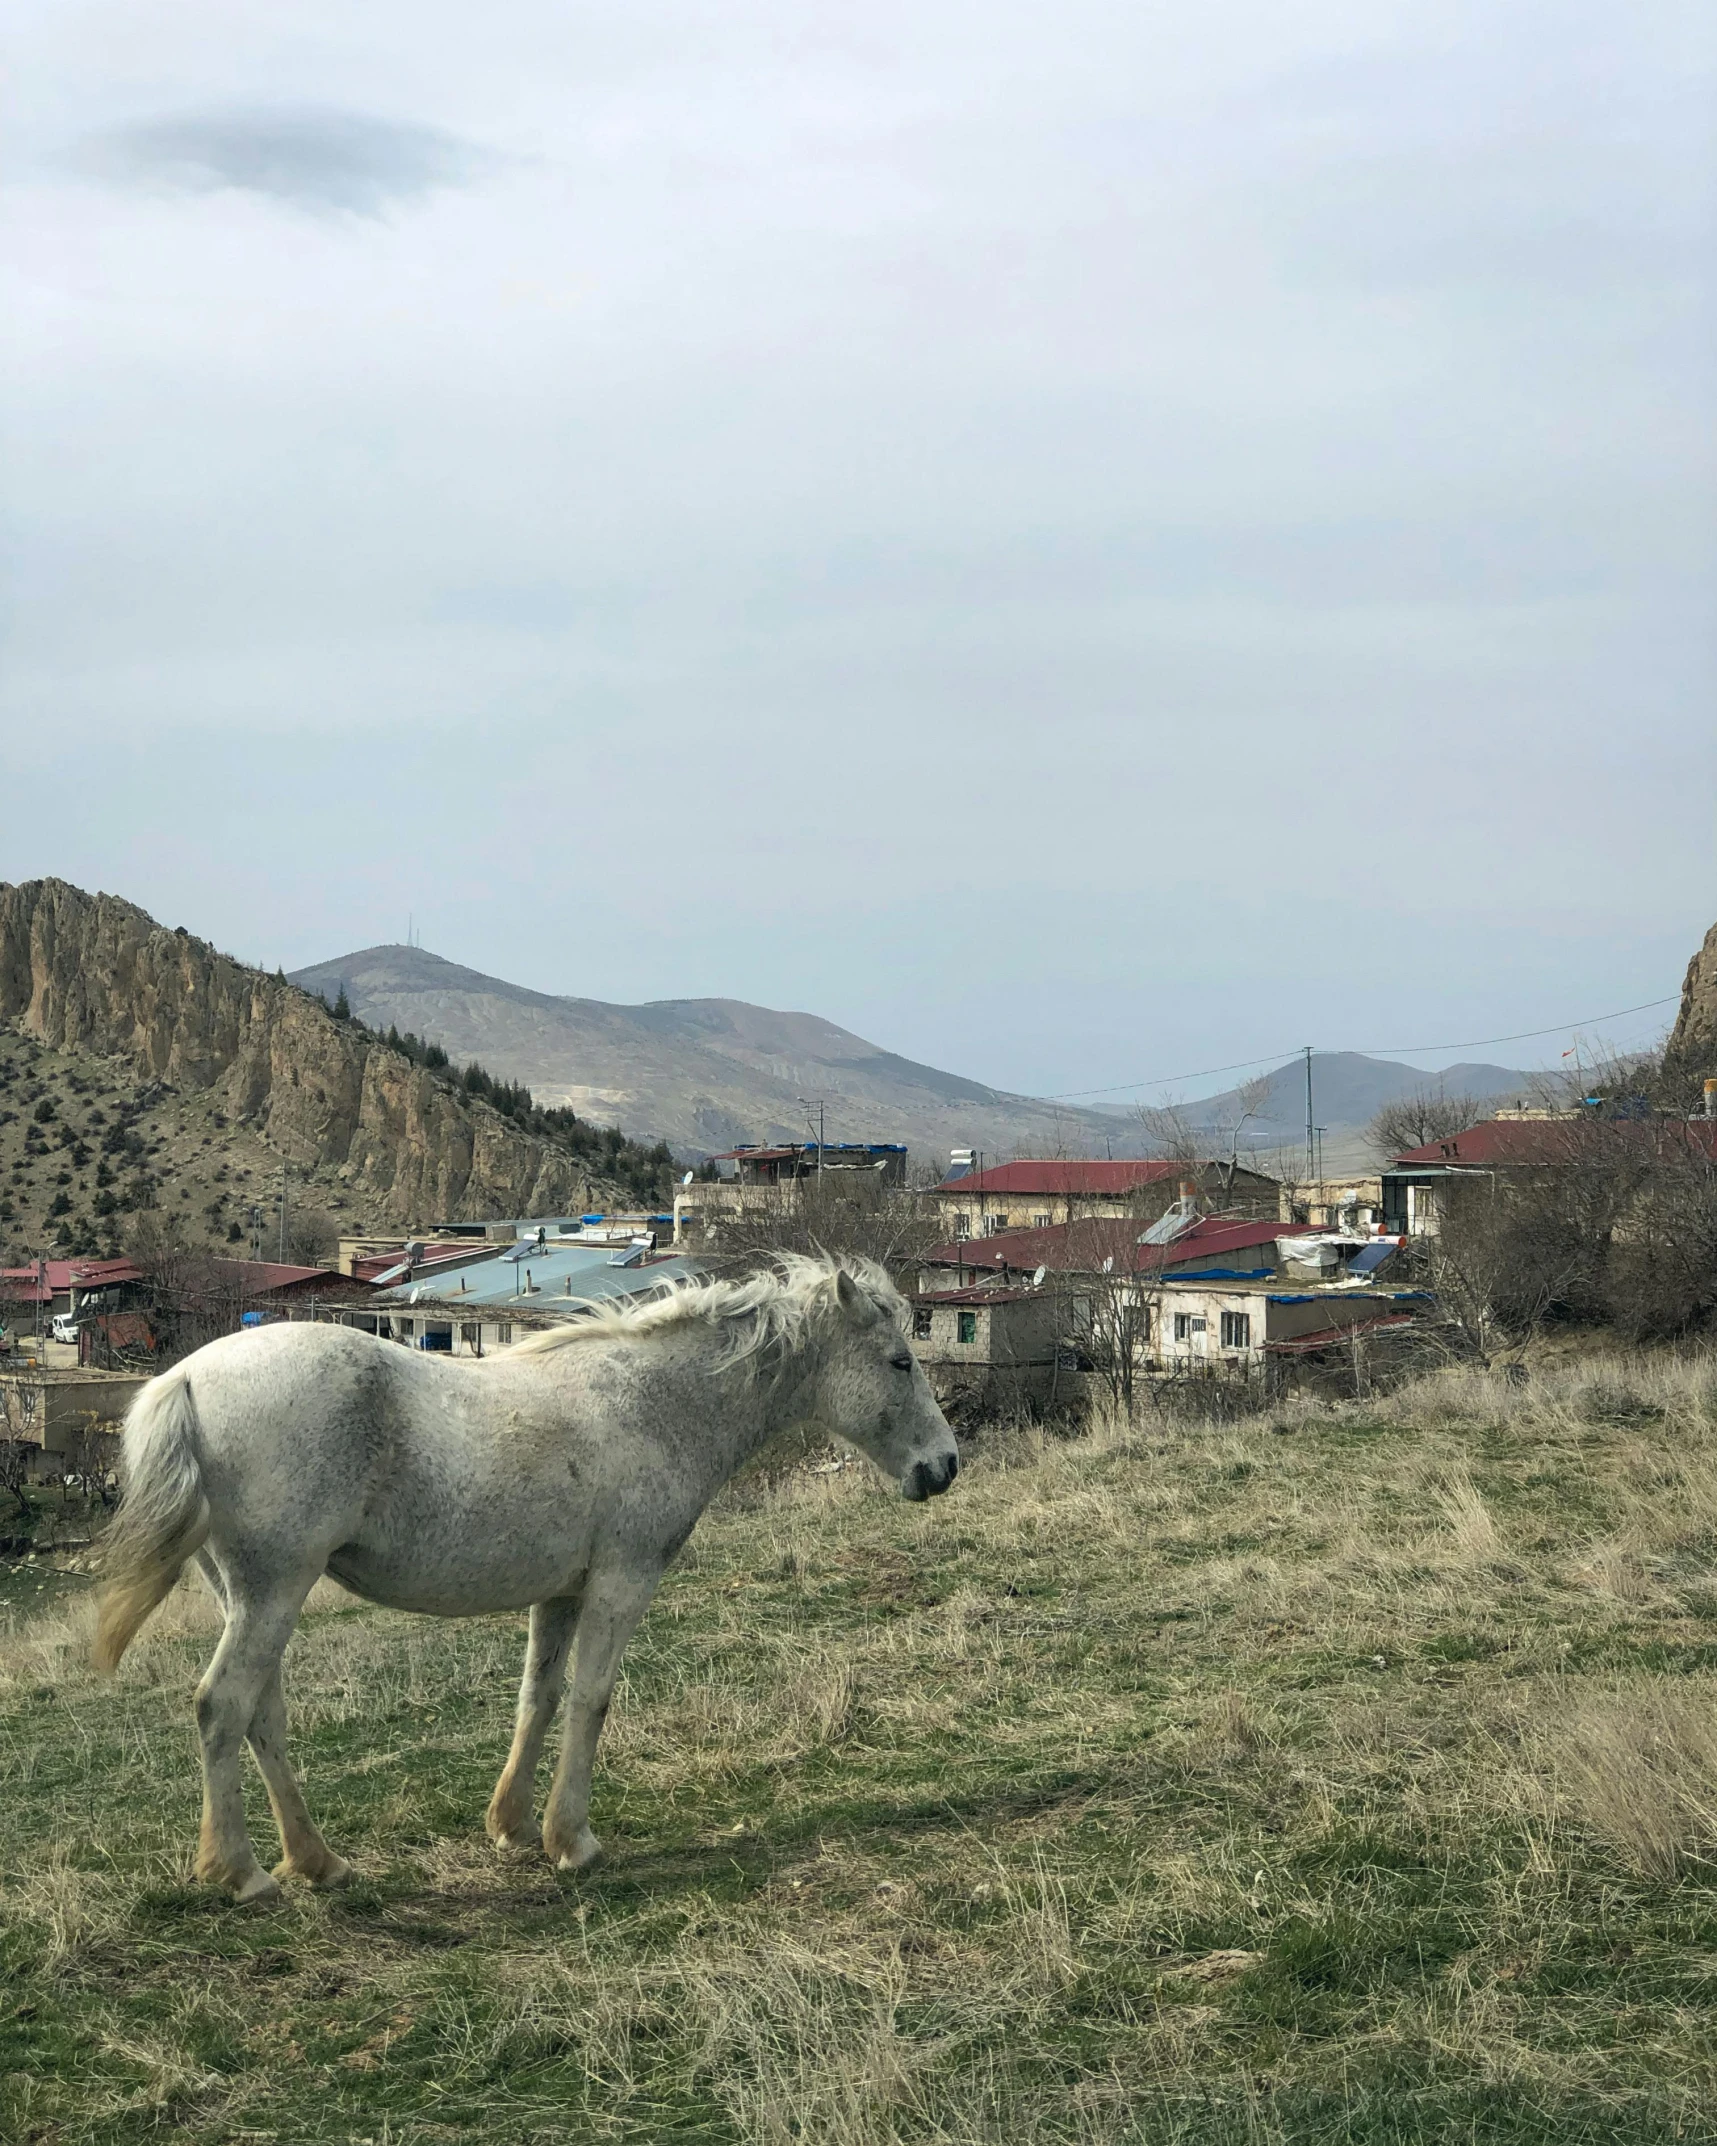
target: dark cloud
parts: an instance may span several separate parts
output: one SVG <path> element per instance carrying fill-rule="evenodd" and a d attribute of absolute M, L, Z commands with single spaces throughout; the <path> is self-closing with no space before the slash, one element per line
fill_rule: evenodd
<path fill-rule="evenodd" d="M 195 112 L 112 130 L 90 141 L 79 163 L 110 183 L 166 187 L 186 191 L 240 190 L 315 212 L 379 216 L 394 204 L 415 200 L 438 188 L 469 185 L 489 161 L 475 146 L 441 129 L 405 124 L 332 108 L 300 107 L 289 109 L 230 109 Z"/>

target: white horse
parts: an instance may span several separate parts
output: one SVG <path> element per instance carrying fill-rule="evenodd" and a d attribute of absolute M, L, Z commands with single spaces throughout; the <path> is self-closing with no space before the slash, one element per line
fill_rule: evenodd
<path fill-rule="evenodd" d="M 538 1758 L 573 1656 L 570 1697 L 541 1839 L 560 1869 L 585 1870 L 601 1852 L 588 1823 L 592 1762 L 624 1648 L 672 1559 L 721 1485 L 775 1432 L 811 1421 L 861 1447 L 917 1501 L 947 1490 L 957 1471 L 956 1444 L 906 1341 L 905 1303 L 871 1262 L 783 1257 L 775 1272 L 593 1314 L 479 1362 L 424 1355 L 336 1325 L 279 1325 L 213 1342 L 149 1384 L 131 1407 L 124 1440 L 125 1498 L 107 1537 L 95 1659 L 109 1670 L 193 1555 L 226 1614 L 225 1630 L 195 1697 L 205 1786 L 197 1874 L 248 1902 L 275 1896 L 284 1873 L 329 1886 L 350 1876 L 312 1822 L 287 1756 L 281 1660 L 307 1594 L 323 1572 L 376 1603 L 445 1617 L 531 1609 L 529 1638 L 512 1748 L 486 1814 L 498 1847 L 525 1843 Z M 266 1784 L 285 1853 L 273 1878 L 260 1867 L 244 1824 L 240 1758 L 247 1737 Z"/>

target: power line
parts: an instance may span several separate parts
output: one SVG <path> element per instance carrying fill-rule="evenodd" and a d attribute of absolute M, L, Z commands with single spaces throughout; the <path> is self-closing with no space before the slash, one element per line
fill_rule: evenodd
<path fill-rule="evenodd" d="M 1388 1055 L 1468 1049 L 1562 1033 L 1656 1009 L 1677 1002 L 1679 994 L 1670 994 L 1664 998 L 1597 1016 L 1551 1024 L 1539 1029 L 1479 1039 L 1397 1046 L 1357 1046 L 1358 1055 Z M 1076 1100 L 1086 1097 L 1126 1092 L 1143 1087 L 1164 1086 L 1261 1065 L 1284 1063 L 1302 1051 L 1303 1046 L 1286 1048 L 1213 1068 L 1156 1076 L 1079 1091 L 1064 1091 L 1033 1098 L 1040 1101 Z"/>

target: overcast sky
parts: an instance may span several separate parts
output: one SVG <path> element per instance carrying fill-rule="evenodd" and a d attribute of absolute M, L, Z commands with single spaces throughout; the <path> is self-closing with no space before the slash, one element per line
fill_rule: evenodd
<path fill-rule="evenodd" d="M 5 618 L 0 878 L 61 873 L 272 967 L 401 937 L 538 988 L 620 999 L 720 994 L 818 1011 L 906 1054 L 1034 1093 L 1096 1088 L 1289 1049 L 1456 1043 L 1594 1015 L 1668 994 L 1717 907 L 1712 302 L 1717 14 L 1706 0 L 1301 0 L 627 4 L 557 0 L 12 0 L 3 213 Z M 1561 1037 L 1481 1056 L 1555 1059 Z"/>

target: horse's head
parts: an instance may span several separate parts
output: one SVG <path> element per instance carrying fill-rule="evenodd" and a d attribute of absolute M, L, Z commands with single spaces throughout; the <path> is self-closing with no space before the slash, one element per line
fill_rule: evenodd
<path fill-rule="evenodd" d="M 899 1482 L 908 1500 L 921 1501 L 949 1489 L 959 1468 L 955 1441 L 907 1339 L 904 1304 L 891 1288 L 862 1286 L 842 1267 L 832 1277 L 835 1314 L 832 1334 L 819 1383 L 819 1416 L 825 1427 L 856 1445 Z"/>

